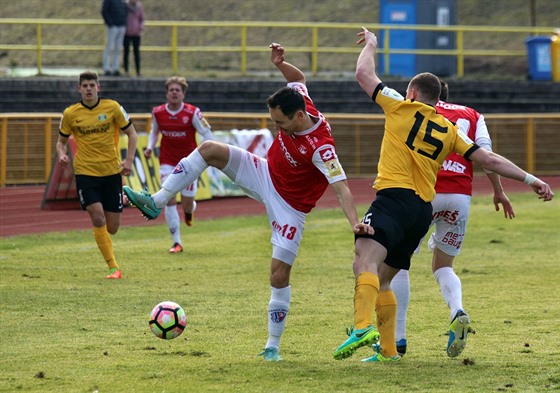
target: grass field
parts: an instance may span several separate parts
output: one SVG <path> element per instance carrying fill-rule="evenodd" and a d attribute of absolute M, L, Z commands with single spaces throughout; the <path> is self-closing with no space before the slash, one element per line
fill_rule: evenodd
<path fill-rule="evenodd" d="M 124 227 L 114 239 L 115 248 L 126 278 L 119 281 L 104 280 L 105 267 L 89 231 L 3 238 L 0 249 L 0 392 L 253 392 L 447 392 L 539 392 L 560 390 L 560 349 L 558 285 L 560 277 L 560 204 L 558 200 L 544 204 L 530 194 L 512 194 L 511 199 L 518 217 L 510 222 L 494 211 L 489 197 L 474 197 L 468 236 L 456 266 L 463 283 L 464 302 L 476 330 L 461 358 L 449 359 L 445 354 L 448 312 L 430 271 L 430 254 L 425 248 L 414 258 L 412 270 L 412 301 L 409 314 L 409 351 L 400 363 L 385 365 L 362 364 L 359 360 L 372 352 L 362 348 L 353 358 L 336 362 L 330 354 L 345 338 L 344 329 L 352 323 L 353 277 L 352 273 L 353 239 L 346 220 L 338 210 L 319 210 L 310 214 L 303 243 L 292 277 L 292 307 L 282 345 L 283 363 L 267 363 L 256 357 L 266 341 L 266 309 L 269 297 L 269 232 L 265 217 L 251 217 L 198 222 L 189 232 L 186 253 L 168 256 L 169 237 L 165 226 Z M 153 306 L 163 300 L 174 300 L 186 309 L 189 326 L 180 338 L 169 341 L 157 339 L 148 329 L 148 314 Z"/>

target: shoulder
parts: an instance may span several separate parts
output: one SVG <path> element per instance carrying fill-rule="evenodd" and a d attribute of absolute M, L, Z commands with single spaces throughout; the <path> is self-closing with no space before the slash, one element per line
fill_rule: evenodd
<path fill-rule="evenodd" d="M 154 113 L 158 113 L 164 111 L 165 111 L 166 107 L 166 104 L 163 104 L 159 105 L 153 108 L 152 112 Z"/>

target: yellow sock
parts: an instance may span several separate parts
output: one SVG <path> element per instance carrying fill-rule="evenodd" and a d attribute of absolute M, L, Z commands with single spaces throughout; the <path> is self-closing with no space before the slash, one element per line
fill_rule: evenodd
<path fill-rule="evenodd" d="M 110 236 L 106 226 L 100 227 L 94 227 L 93 230 L 94 237 L 99 248 L 109 268 L 109 269 L 118 268 L 118 264 L 117 263 L 113 252 L 112 241 Z"/>
<path fill-rule="evenodd" d="M 391 290 L 379 292 L 376 305 L 377 327 L 380 334 L 380 344 L 382 349 L 381 352 L 382 356 L 386 357 L 397 356 L 396 343 L 396 322 L 397 300 L 394 294 Z"/>
<path fill-rule="evenodd" d="M 378 276 L 370 272 L 365 272 L 358 275 L 356 279 L 354 299 L 354 325 L 356 329 L 363 329 L 373 324 L 373 316 L 374 306 L 376 303 L 376 299 L 379 292 L 379 280 Z"/>

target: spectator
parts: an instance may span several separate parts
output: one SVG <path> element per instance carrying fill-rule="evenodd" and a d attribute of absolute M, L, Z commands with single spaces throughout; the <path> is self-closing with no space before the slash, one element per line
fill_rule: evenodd
<path fill-rule="evenodd" d="M 137 76 L 141 76 L 140 67 L 140 51 L 141 37 L 144 27 L 144 20 L 145 20 L 143 7 L 140 0 L 128 0 L 127 3 L 128 16 L 126 28 L 126 32 L 124 38 L 124 54 L 123 63 L 125 72 L 127 77 L 129 76 L 129 52 L 130 46 L 132 43 L 136 72 Z"/>
<path fill-rule="evenodd" d="M 103 70 L 105 76 L 120 76 L 119 66 L 120 52 L 123 45 L 124 36 L 126 31 L 127 17 L 127 6 L 124 0 L 103 0 L 102 8 L 101 12 L 106 26 L 106 44 L 103 56 Z"/>

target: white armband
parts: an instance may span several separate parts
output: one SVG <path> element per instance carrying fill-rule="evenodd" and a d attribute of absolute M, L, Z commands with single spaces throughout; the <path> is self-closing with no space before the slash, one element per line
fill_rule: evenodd
<path fill-rule="evenodd" d="M 532 185 L 538 180 L 538 178 L 531 174 L 527 173 L 524 180 L 522 181 L 526 184 L 531 186 Z"/>

